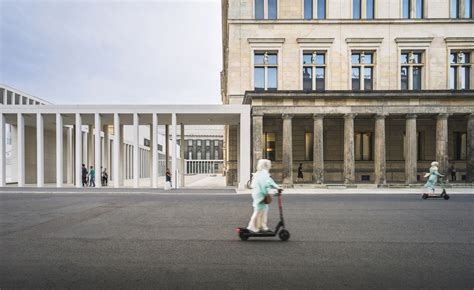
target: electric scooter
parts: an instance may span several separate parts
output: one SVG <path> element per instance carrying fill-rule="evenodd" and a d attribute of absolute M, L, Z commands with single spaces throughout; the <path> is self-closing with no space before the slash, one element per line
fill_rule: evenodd
<path fill-rule="evenodd" d="M 282 199 L 281 194 L 282 190 L 280 188 L 275 195 L 278 199 L 278 205 L 279 209 L 280 219 L 274 231 L 257 232 L 253 232 L 244 227 L 240 227 L 235 229 L 239 236 L 242 241 L 247 241 L 251 237 L 274 237 L 278 235 L 281 241 L 287 241 L 290 237 L 289 231 L 285 229 L 284 218 L 283 220 Z"/>
<path fill-rule="evenodd" d="M 441 194 L 433 194 L 423 193 L 422 198 L 422 199 L 435 198 L 443 198 L 446 200 L 447 200 L 451 197 L 447 194 L 445 187 L 445 183 L 444 179 L 441 179 L 440 185 L 441 183 L 442 190 Z"/>

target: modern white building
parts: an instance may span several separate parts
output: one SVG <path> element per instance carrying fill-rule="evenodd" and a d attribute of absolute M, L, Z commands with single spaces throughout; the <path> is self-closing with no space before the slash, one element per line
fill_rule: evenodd
<path fill-rule="evenodd" d="M 185 148 L 178 146 L 178 135 L 183 145 L 185 136 L 185 125 L 236 125 L 240 128 L 239 143 L 245 146 L 239 146 L 239 187 L 243 188 L 250 177 L 250 106 L 246 105 L 64 105 L 52 105 L 39 99 L 18 92 L 6 86 L 0 86 L 0 186 L 6 186 L 7 182 L 15 182 L 20 187 L 29 185 L 42 187 L 48 184 L 54 184 L 58 187 L 70 185 L 82 187 L 81 168 L 82 164 L 96 168 L 109 168 L 110 185 L 117 187 L 127 186 L 126 180 L 131 180 L 132 187 L 159 187 L 159 177 L 163 176 L 167 167 L 171 170 L 173 178 L 172 182 L 175 187 L 185 187 L 185 169 Z M 151 147 L 145 146 L 144 139 L 150 140 Z M 142 182 L 144 177 L 149 180 L 146 184 Z M 131 140 L 126 140 L 125 136 L 132 136 Z M 96 182 L 97 187 L 101 186 L 100 182 Z M 101 175 L 96 172 L 96 179 Z"/>

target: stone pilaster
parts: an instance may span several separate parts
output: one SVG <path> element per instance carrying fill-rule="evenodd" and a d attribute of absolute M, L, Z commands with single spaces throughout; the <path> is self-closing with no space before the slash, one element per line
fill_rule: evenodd
<path fill-rule="evenodd" d="M 282 114 L 283 124 L 283 145 L 282 154 L 283 176 L 283 185 L 286 187 L 291 187 L 293 184 L 293 163 L 292 152 L 293 154 L 292 145 L 292 115 L 288 114 Z"/>
<path fill-rule="evenodd" d="M 252 117 L 252 128 L 253 134 L 252 132 L 253 148 L 253 170 L 255 173 L 256 169 L 258 160 L 263 158 L 264 143 L 263 128 L 263 116 L 261 113 L 260 115 L 254 114 Z"/>
<path fill-rule="evenodd" d="M 436 159 L 439 163 L 439 172 L 443 174 L 447 174 L 449 160 L 448 155 L 448 114 L 438 114 L 436 122 Z"/>
<path fill-rule="evenodd" d="M 405 139 L 406 137 L 405 146 L 405 169 L 406 183 L 409 184 L 415 183 L 417 180 L 417 137 L 416 114 L 407 114 L 406 119 L 406 128 Z"/>
<path fill-rule="evenodd" d="M 386 149 L 385 126 L 385 121 L 386 115 L 381 114 L 375 116 L 375 132 L 374 165 L 375 173 L 374 171 L 375 179 L 375 184 L 382 185 L 386 184 Z"/>
<path fill-rule="evenodd" d="M 355 182 L 355 169 L 354 146 L 354 122 L 355 114 L 345 114 L 344 117 L 344 183 L 349 184 Z"/>
<path fill-rule="evenodd" d="M 474 114 L 470 114 L 468 117 L 467 126 L 467 150 L 466 171 L 466 178 L 468 182 L 474 182 Z"/>
<path fill-rule="evenodd" d="M 314 114 L 313 117 L 314 122 L 313 139 L 313 182 L 320 184 L 324 183 L 324 168 L 323 133 L 323 120 L 324 116 L 320 114 Z"/>

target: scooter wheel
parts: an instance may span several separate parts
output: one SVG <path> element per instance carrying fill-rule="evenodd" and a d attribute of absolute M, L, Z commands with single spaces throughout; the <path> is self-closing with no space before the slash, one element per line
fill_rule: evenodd
<path fill-rule="evenodd" d="M 422 199 L 427 199 L 428 197 L 428 196 L 425 192 L 422 196 Z"/>
<path fill-rule="evenodd" d="M 279 232 L 279 237 L 281 240 L 282 241 L 287 241 L 290 237 L 290 233 L 286 230 L 284 229 Z"/>
<path fill-rule="evenodd" d="M 445 200 L 449 200 L 450 196 L 447 194 L 446 193 L 443 197 Z"/>
<path fill-rule="evenodd" d="M 239 234 L 239 238 L 243 241 L 247 241 L 249 237 L 241 233 Z"/>

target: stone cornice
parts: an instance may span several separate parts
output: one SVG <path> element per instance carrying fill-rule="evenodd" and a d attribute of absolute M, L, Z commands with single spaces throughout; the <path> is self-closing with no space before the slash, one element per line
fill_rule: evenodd
<path fill-rule="evenodd" d="M 346 19 L 328 19 L 320 20 L 316 19 L 312 20 L 296 19 L 259 20 L 251 19 L 228 19 L 227 24 L 252 25 L 264 25 L 287 24 L 292 25 L 296 24 L 309 25 L 319 24 L 344 25 L 383 25 L 383 24 L 390 25 L 390 24 L 405 25 L 442 24 L 451 24 L 455 25 L 462 24 L 469 24 L 474 23 L 474 19 L 461 19 L 434 18 L 430 19 L 376 19 L 368 20 L 360 19 L 362 20 Z"/>
<path fill-rule="evenodd" d="M 347 38 L 345 39 L 346 43 L 359 43 L 363 44 L 368 43 L 382 43 L 383 39 L 384 38 Z"/>
<path fill-rule="evenodd" d="M 395 40 L 396 43 L 417 43 L 415 44 L 424 43 L 431 43 L 434 38 L 432 37 L 399 37 L 395 38 Z"/>
<path fill-rule="evenodd" d="M 297 42 L 300 43 L 315 43 L 319 44 L 324 43 L 324 44 L 333 43 L 334 39 L 335 38 L 297 38 Z"/>
<path fill-rule="evenodd" d="M 445 40 L 446 43 L 474 43 L 474 37 L 446 37 Z"/>
<path fill-rule="evenodd" d="M 285 38 L 247 38 L 248 43 L 283 43 L 285 42 Z"/>

